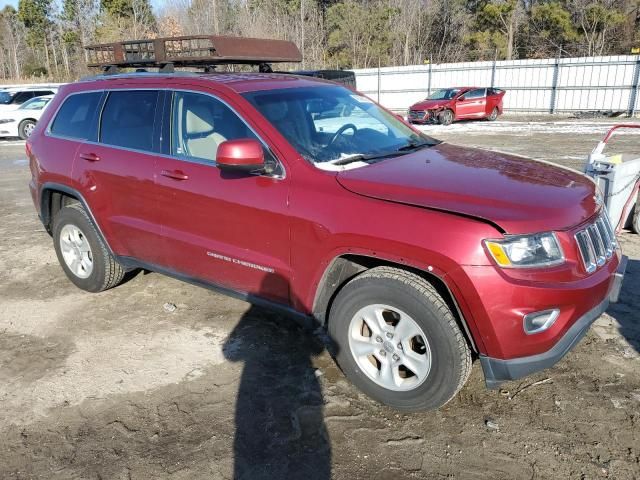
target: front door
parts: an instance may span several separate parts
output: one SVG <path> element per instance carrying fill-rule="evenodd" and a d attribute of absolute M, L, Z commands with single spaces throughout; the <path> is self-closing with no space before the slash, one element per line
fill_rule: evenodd
<path fill-rule="evenodd" d="M 288 180 L 284 176 L 284 170 L 279 170 L 280 175 L 266 176 L 224 173 L 217 168 L 215 162 L 217 148 L 223 141 L 241 138 L 252 138 L 260 140 L 250 127 L 224 101 L 204 93 L 178 91 L 173 93 L 167 102 L 164 133 L 170 140 L 167 155 L 157 159 L 156 182 L 161 196 L 158 208 L 161 213 L 165 255 L 163 262 L 171 271 L 288 305 L 290 276 L 289 259 L 289 225 L 287 208 Z M 265 156 L 277 161 L 264 142 Z"/>
<path fill-rule="evenodd" d="M 486 89 L 476 89 L 466 92 L 463 96 L 463 98 L 458 100 L 456 104 L 456 118 L 462 119 L 463 118 L 475 118 L 484 116 L 486 108 Z"/>

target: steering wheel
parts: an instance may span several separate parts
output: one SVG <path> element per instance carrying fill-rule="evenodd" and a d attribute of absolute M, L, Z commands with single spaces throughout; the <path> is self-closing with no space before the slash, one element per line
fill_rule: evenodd
<path fill-rule="evenodd" d="M 357 127 L 353 124 L 349 123 L 344 125 L 340 128 L 336 132 L 332 137 L 327 145 L 327 147 L 329 147 L 333 145 L 333 144 L 339 136 L 343 134 L 345 131 L 350 129 L 353 130 L 354 134 L 358 131 Z"/>

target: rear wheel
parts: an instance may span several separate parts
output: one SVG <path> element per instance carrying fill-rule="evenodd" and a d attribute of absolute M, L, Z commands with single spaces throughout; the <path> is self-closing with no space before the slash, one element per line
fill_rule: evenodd
<path fill-rule="evenodd" d="M 375 400 L 401 410 L 413 411 L 439 408 L 453 398 L 467 380 L 471 367 L 470 351 L 452 313 L 445 302 L 430 283 L 415 274 L 391 267 L 378 267 L 367 271 L 350 281 L 339 293 L 334 302 L 330 315 L 329 332 L 339 348 L 336 358 L 347 377 L 361 390 Z"/>
<path fill-rule="evenodd" d="M 56 215 L 54 219 L 53 230 L 54 247 L 59 261 L 66 275 L 77 287 L 90 292 L 100 292 L 113 287 L 120 283 L 126 272 L 110 253 L 83 207 L 79 203 L 63 207 Z"/>
<path fill-rule="evenodd" d="M 498 109 L 496 108 L 494 108 L 490 115 L 487 118 L 487 120 L 491 121 L 495 121 L 497 118 L 499 114 Z"/>
<path fill-rule="evenodd" d="M 453 111 L 449 110 L 443 110 L 438 116 L 439 123 L 443 125 L 449 125 L 453 123 L 454 117 Z"/>
<path fill-rule="evenodd" d="M 29 119 L 21 121 L 18 127 L 18 133 L 20 138 L 24 140 L 28 139 L 31 135 L 36 125 L 36 121 Z"/>

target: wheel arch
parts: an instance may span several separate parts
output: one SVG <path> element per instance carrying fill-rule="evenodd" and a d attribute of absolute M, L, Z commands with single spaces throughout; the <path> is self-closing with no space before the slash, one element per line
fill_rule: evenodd
<path fill-rule="evenodd" d="M 448 305 L 473 352 L 478 353 L 479 351 L 468 324 L 453 293 L 443 278 L 432 271 L 425 270 L 403 263 L 374 256 L 347 253 L 336 257 L 328 264 L 317 285 L 312 310 L 313 317 L 323 326 L 327 326 L 332 305 L 335 298 L 344 285 L 361 273 L 375 267 L 388 266 L 405 270 L 415 274 L 432 284 Z"/>
<path fill-rule="evenodd" d="M 81 193 L 77 190 L 66 185 L 49 182 L 42 185 L 40 192 L 40 214 L 41 220 L 47 232 L 52 235 L 53 219 L 57 213 L 64 207 L 72 203 L 80 203 L 87 213 L 90 219 L 108 250 L 110 254 L 114 255 L 113 251 L 94 215 L 90 207 Z"/>

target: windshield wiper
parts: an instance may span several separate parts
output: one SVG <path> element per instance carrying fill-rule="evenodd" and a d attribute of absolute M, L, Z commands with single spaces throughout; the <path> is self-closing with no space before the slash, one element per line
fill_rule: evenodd
<path fill-rule="evenodd" d="M 397 151 L 401 152 L 418 150 L 426 147 L 430 147 L 435 145 L 435 143 L 427 142 L 419 142 L 410 140 L 407 144 L 398 148 Z"/>
<path fill-rule="evenodd" d="M 364 162 L 398 156 L 399 152 L 408 153 L 411 151 L 418 150 L 426 147 L 430 147 L 438 144 L 434 142 L 409 140 L 407 144 L 398 148 L 394 151 L 376 154 L 356 154 L 346 157 L 326 162 L 334 165 L 341 166 L 361 161 Z"/>
<path fill-rule="evenodd" d="M 397 156 L 398 152 L 394 150 L 393 152 L 389 152 L 377 154 L 357 154 L 332 161 L 326 162 L 335 165 L 341 166 L 360 161 L 366 162 L 368 161 L 380 159 Z"/>
<path fill-rule="evenodd" d="M 361 154 L 356 154 L 351 156 L 342 158 L 332 161 L 326 162 L 335 165 L 340 166 L 361 161 L 366 161 L 371 158 L 367 155 Z"/>

